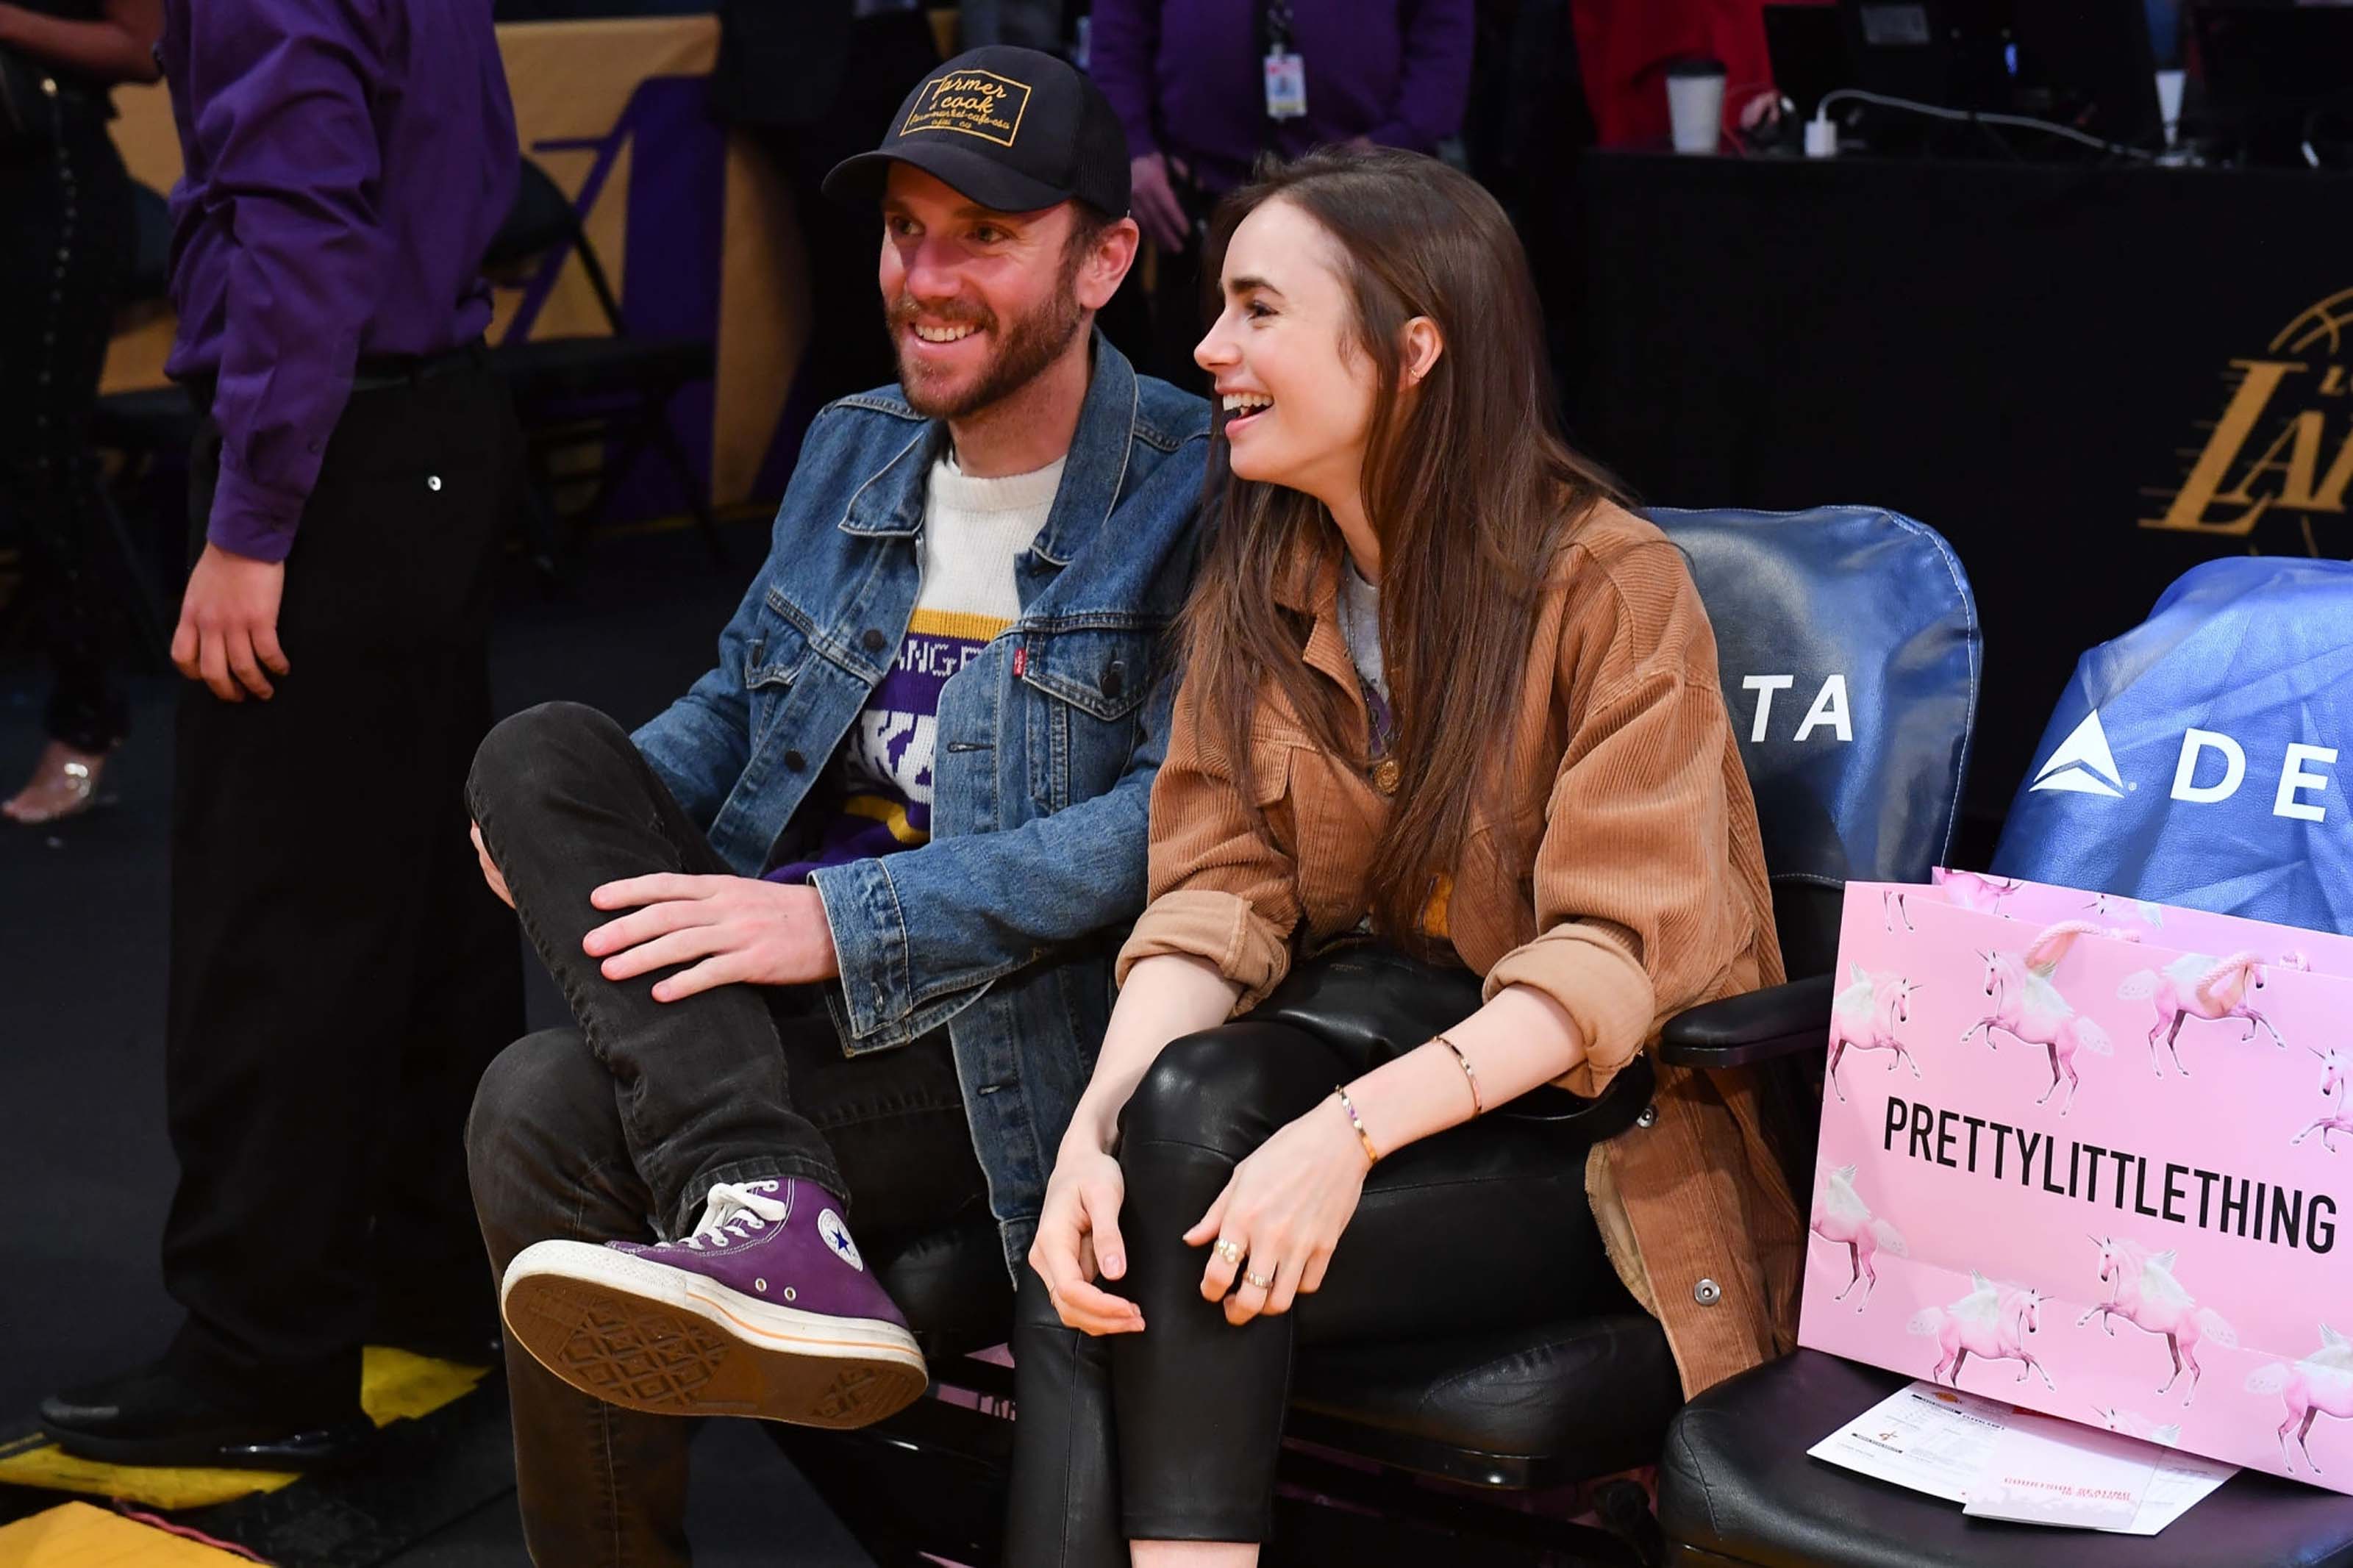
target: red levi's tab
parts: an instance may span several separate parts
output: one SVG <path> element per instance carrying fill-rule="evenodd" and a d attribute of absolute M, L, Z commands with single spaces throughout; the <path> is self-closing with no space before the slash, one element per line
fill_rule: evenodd
<path fill-rule="evenodd" d="M 1026 671 L 1026 645 L 1018 646 L 1014 653 L 1012 663 L 1012 674 L 1018 679 L 1023 677 Z"/>

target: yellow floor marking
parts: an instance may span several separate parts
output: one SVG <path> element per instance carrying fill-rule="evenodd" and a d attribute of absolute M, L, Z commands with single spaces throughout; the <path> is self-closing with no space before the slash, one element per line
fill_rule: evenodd
<path fill-rule="evenodd" d="M 248 1563 L 244 1558 L 138 1523 L 83 1502 L 69 1502 L 0 1528 L 0 1568 L 223 1568 Z"/>
<path fill-rule="evenodd" d="M 172 1468 L 116 1466 L 74 1458 L 40 1436 L 0 1447 L 0 1483 L 116 1498 L 166 1510 L 201 1508 L 283 1488 L 300 1479 L 292 1473 L 220 1468 Z M 377 1425 L 425 1415 L 470 1391 L 486 1374 L 487 1369 L 430 1359 L 391 1348 L 370 1346 L 364 1352 L 363 1406 Z M 0 1553 L 0 1568 L 6 1568 L 11 1560 Z"/>

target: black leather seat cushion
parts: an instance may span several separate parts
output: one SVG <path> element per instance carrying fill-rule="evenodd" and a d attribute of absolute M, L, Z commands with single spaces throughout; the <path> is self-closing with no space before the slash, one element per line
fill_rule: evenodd
<path fill-rule="evenodd" d="M 1807 1448 L 1910 1379 L 1812 1351 L 1801 1351 L 1712 1388 L 1692 1402 L 1672 1423 L 1661 1471 L 1659 1517 L 1670 1540 L 1755 1568 L 2339 1568 L 2353 1564 L 2353 1498 L 2245 1470 L 2154 1539 L 1968 1519 L 1954 1505 L 1810 1458 Z"/>
<path fill-rule="evenodd" d="M 921 1237 L 877 1263 L 877 1278 L 907 1317 L 928 1358 L 948 1358 L 1008 1342 L 1012 1321 L 1013 1291 L 996 1225 L 986 1219 L 944 1228 Z"/>
<path fill-rule="evenodd" d="M 1401 1468 L 1484 1484 L 1540 1488 L 1651 1463 L 1682 1395 L 1671 1353 L 1660 1325 L 1629 1301 L 1624 1309 L 1519 1331 L 1386 1345 L 1315 1348 L 1300 1352 L 1293 1372 L 1290 1434 Z"/>
<path fill-rule="evenodd" d="M 1617 1309 L 1530 1329 L 1454 1339 L 1303 1351 L 1293 1370 L 1292 1434 L 1400 1468 L 1489 1484 L 1541 1487 L 1651 1463 L 1680 1400 L 1679 1384 L 1666 1340 L 1655 1321 L 1622 1298 Z M 927 1354 L 937 1360 L 1006 1342 L 1010 1331 L 1011 1292 L 994 1225 L 984 1221 L 944 1229 L 920 1238 L 877 1263 L 878 1278 L 906 1314 Z"/>

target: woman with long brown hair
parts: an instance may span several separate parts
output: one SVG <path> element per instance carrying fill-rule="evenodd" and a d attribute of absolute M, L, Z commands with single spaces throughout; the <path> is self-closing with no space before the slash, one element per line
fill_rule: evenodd
<path fill-rule="evenodd" d="M 1293 1343 L 1384 1343 L 1530 1326 L 1631 1296 L 1662 1320 L 1689 1392 L 1788 1348 L 1802 1233 L 1743 1078 L 1663 1069 L 1641 1124 L 1597 1144 L 1582 1114 L 1677 1009 L 1781 979 L 1753 804 L 1721 697 L 1713 637 L 1680 553 L 1558 436 L 1526 259 L 1498 205 L 1470 179 L 1411 154 L 1323 153 L 1274 171 L 1227 200 L 1213 230 L 1221 311 L 1197 352 L 1222 403 L 1212 482 L 1223 489 L 1183 626 L 1185 671 L 1152 806 L 1151 903 L 1120 955 L 1123 994 L 1048 1187 L 1016 1335 L 1019 1411 L 1008 1561 L 1036 1564 L 1247 1565 L 1267 1534 Z"/>

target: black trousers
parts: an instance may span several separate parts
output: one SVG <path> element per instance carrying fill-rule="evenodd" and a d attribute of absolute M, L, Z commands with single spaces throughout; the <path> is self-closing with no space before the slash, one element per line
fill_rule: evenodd
<path fill-rule="evenodd" d="M 1208 1251 L 1182 1241 L 1247 1154 L 1344 1081 L 1418 1046 L 1479 1006 L 1477 976 L 1423 965 L 1377 948 L 1357 948 L 1306 965 L 1247 1018 L 1170 1043 L 1143 1079 L 1122 1115 L 1119 1157 L 1127 1187 L 1119 1222 L 1129 1257 L 1128 1277 L 1106 1287 L 1140 1303 L 1148 1327 L 1140 1334 L 1092 1338 L 1060 1326 L 1034 1274 L 1023 1278 L 1015 1337 L 1018 1412 L 1006 1562 L 1028 1568 L 1112 1568 L 1127 1563 L 1129 1539 L 1264 1542 L 1271 1533 L 1275 1470 L 1293 1352 L 1300 1345 L 1381 1342 L 1520 1327 L 1577 1312 L 1620 1293 L 1584 1194 L 1584 1152 L 1569 1096 L 1548 1089 L 1391 1154 L 1374 1168 L 1318 1293 L 1298 1297 L 1292 1312 L 1235 1327 L 1198 1290 Z"/>
<path fill-rule="evenodd" d="M 221 702 L 198 682 L 182 684 L 177 719 L 166 1077 L 170 1127 L 182 1173 L 163 1238 L 165 1284 L 188 1314 L 172 1357 L 185 1373 L 237 1398 L 264 1387 L 280 1402 L 332 1414 L 355 1407 L 362 1339 L 496 1324 L 481 1277 L 463 1163 L 462 1126 L 480 1070 L 522 1028 L 521 969 L 506 912 L 483 886 L 467 836 L 465 771 L 491 715 L 485 650 L 494 560 L 517 493 L 519 438 L 506 397 L 478 347 L 416 378 L 354 392 L 330 441 L 287 568 L 278 628 L 290 668 L 269 701 Z M 219 462 L 219 436 L 207 421 L 192 458 L 192 519 L 199 549 Z"/>
<path fill-rule="evenodd" d="M 670 1005 L 650 1000 L 654 974 L 611 983 L 579 946 L 586 931 L 614 916 L 590 908 L 589 892 L 602 882 L 659 871 L 723 876 L 728 869 L 616 723 L 588 707 L 556 702 L 508 718 L 484 742 L 469 787 L 472 806 L 533 942 L 571 1003 L 581 1027 L 534 1035 L 507 1048 L 482 1080 L 467 1132 L 475 1203 L 495 1279 L 521 1249 L 542 1239 L 648 1241 L 683 1234 L 713 1181 L 806 1175 L 847 1200 L 866 1255 L 884 1260 L 914 1237 L 986 1210 L 987 1195 L 944 1030 L 892 1050 L 846 1057 L 818 988 L 726 985 Z M 627 1411 L 575 1391 L 512 1343 L 507 1357 L 525 1540 L 536 1562 L 553 1568 L 682 1563 L 690 1421 Z"/>
<path fill-rule="evenodd" d="M 103 752 L 122 738 L 128 717 L 122 694 L 109 679 L 110 593 L 122 584 L 110 575 L 90 425 L 117 301 L 128 275 L 134 237 L 130 183 L 109 134 L 101 100 L 73 89 L 34 106 L 54 118 L 58 133 L 50 144 L 0 158 L 0 531 L 20 541 L 26 573 L 21 589 L 33 605 L 55 681 L 45 718 L 48 735 L 84 752 Z"/>

